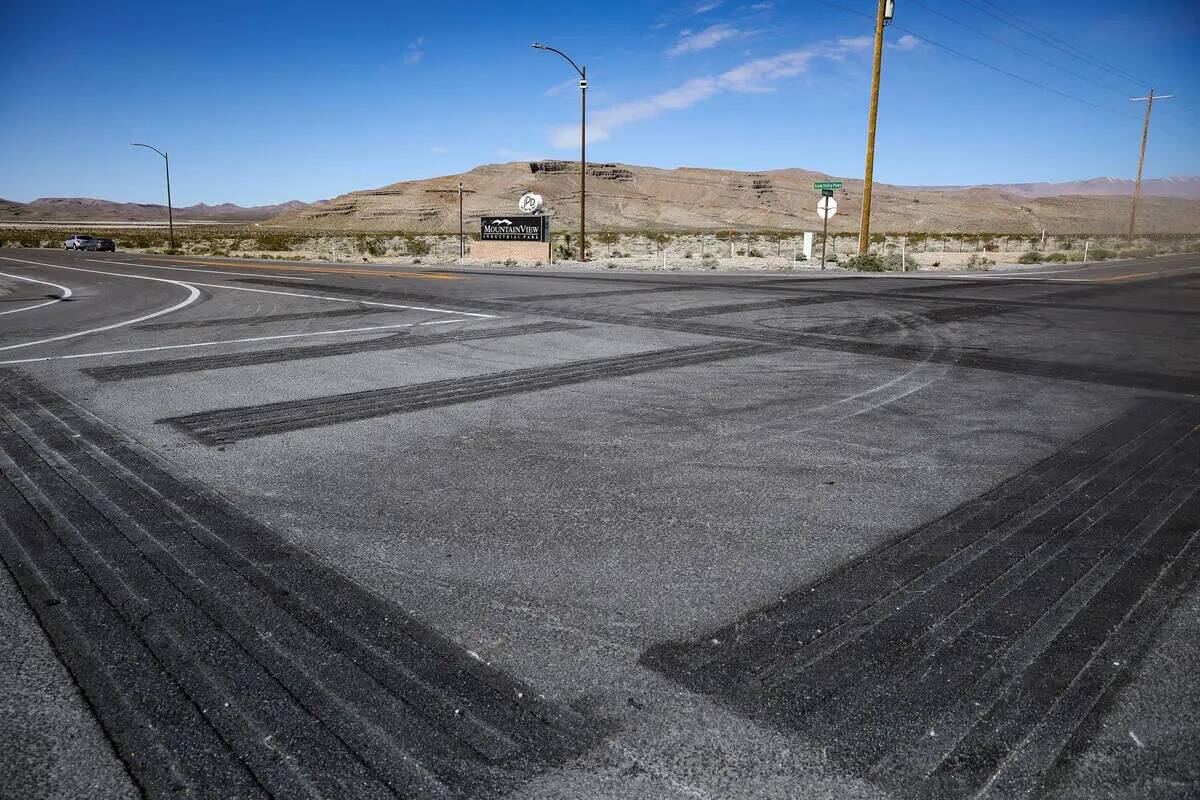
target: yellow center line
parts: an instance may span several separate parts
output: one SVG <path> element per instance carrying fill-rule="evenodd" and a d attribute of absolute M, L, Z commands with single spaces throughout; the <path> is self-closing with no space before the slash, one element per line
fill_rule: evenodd
<path fill-rule="evenodd" d="M 407 277 L 437 280 L 466 280 L 464 276 L 451 275 L 433 272 L 426 273 L 399 271 L 372 270 L 336 267 L 303 266 L 292 264 L 252 264 L 243 262 L 187 259 L 155 256 L 150 256 L 158 260 L 187 264 L 233 267 L 251 270 L 256 269 L 275 272 L 288 271 L 297 272 L 363 275 L 387 277 Z"/>

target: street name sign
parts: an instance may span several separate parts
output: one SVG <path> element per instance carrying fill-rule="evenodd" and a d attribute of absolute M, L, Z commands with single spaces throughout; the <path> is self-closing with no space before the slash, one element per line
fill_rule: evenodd
<path fill-rule="evenodd" d="M 814 183 L 814 189 L 819 190 L 834 190 L 843 188 L 843 181 L 818 181 Z"/>

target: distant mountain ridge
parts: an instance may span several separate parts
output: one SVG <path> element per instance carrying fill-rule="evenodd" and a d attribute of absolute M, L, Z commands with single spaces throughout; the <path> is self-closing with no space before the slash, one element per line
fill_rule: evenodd
<path fill-rule="evenodd" d="M 626 164 L 589 162 L 587 169 L 587 213 L 591 231 L 691 231 L 812 230 L 819 226 L 813 181 L 829 180 L 830 175 L 797 168 L 753 172 L 689 167 L 666 169 Z M 556 230 L 569 230 L 579 223 L 579 162 L 543 160 L 482 165 L 460 174 L 406 181 L 348 193 L 321 204 L 285 213 L 266 224 L 286 228 L 354 232 L 376 231 L 447 232 L 458 230 L 458 183 L 472 192 L 463 199 L 467 228 L 474 230 L 483 214 L 515 213 L 517 199 L 527 191 L 541 195 Z M 872 226 L 875 231 L 942 233 L 1000 232 L 1035 235 L 1043 232 L 1117 234 L 1128 226 L 1129 197 L 1114 194 L 1023 196 L 1010 184 L 1010 191 L 992 187 L 903 187 L 876 182 L 873 189 Z M 1148 233 L 1200 233 L 1200 199 L 1146 195 L 1139 214 L 1139 230 Z M 848 177 L 834 195 L 839 207 L 829 230 L 842 233 L 858 230 L 863 194 L 863 180 Z"/>
<path fill-rule="evenodd" d="M 352 231 L 385 230 L 441 232 L 457 230 L 457 196 L 453 190 L 461 179 L 473 193 L 467 197 L 467 216 L 510 210 L 525 190 L 542 194 L 557 226 L 577 224 L 578 162 L 547 160 L 484 165 L 461 174 L 400 182 L 310 203 L 295 201 L 247 208 L 229 203 L 174 208 L 175 221 L 246 223 L 268 222 L 277 226 Z M 608 163 L 588 163 L 588 220 L 595 230 L 680 229 L 695 230 L 808 229 L 815 217 L 812 181 L 828 179 L 828 174 L 795 168 L 754 172 L 686 167 L 667 169 Z M 1126 223 L 1132 179 L 1095 178 L 1081 181 L 914 187 L 876 183 L 873 221 L 879 230 L 943 232 L 1008 231 L 1119 232 Z M 121 203 L 92 198 L 42 198 L 26 203 L 0 200 L 0 222 L 164 222 L 167 210 L 163 204 Z M 1200 175 L 1144 179 L 1145 209 L 1141 228 L 1148 232 L 1200 232 Z M 836 197 L 841 206 L 830 227 L 838 232 L 857 229 L 863 181 L 848 177 Z"/>
<path fill-rule="evenodd" d="M 40 221 L 160 222 L 168 216 L 166 204 L 122 203 L 94 198 L 79 198 L 46 197 L 23 203 L 0 199 L 0 222 Z M 285 213 L 294 212 L 306 207 L 310 204 L 295 200 L 277 204 L 249 207 L 228 203 L 213 205 L 201 204 L 173 208 L 173 214 L 176 221 L 241 222 L 263 221 Z"/>
<path fill-rule="evenodd" d="M 997 184 L 983 184 L 968 186 L 922 186 L 904 187 L 918 190 L 927 189 L 932 190 L 991 189 L 1026 198 L 1069 196 L 1132 196 L 1135 184 L 1133 179 L 1098 177 L 1087 180 L 1063 182 L 1040 182 Z M 1200 175 L 1184 175 L 1159 178 L 1144 179 L 1142 185 L 1143 197 L 1169 197 L 1194 200 L 1200 200 Z"/>

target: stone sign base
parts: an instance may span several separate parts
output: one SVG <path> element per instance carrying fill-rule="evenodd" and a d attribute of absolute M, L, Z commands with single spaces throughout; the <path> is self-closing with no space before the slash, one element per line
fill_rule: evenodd
<path fill-rule="evenodd" d="M 510 241 L 481 241 L 471 241 L 469 257 L 473 259 L 501 262 L 510 260 L 523 264 L 550 264 L 550 242 Z"/>

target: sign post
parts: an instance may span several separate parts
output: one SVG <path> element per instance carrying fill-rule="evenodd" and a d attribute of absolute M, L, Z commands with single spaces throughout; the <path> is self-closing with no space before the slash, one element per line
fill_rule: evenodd
<path fill-rule="evenodd" d="M 824 270 L 826 265 L 826 246 L 828 235 L 828 220 L 836 213 L 837 207 L 836 201 L 830 196 L 832 192 L 830 189 L 829 194 L 822 197 L 817 206 L 818 215 L 823 219 L 823 227 L 822 250 L 821 269 Z"/>
<path fill-rule="evenodd" d="M 828 220 L 836 213 L 837 204 L 833 197 L 834 190 L 843 188 L 843 181 L 814 181 L 814 190 L 821 190 L 822 196 L 817 208 L 819 216 L 823 219 L 822 249 L 821 268 L 823 271 L 826 266 L 826 248 L 828 225 Z"/>

